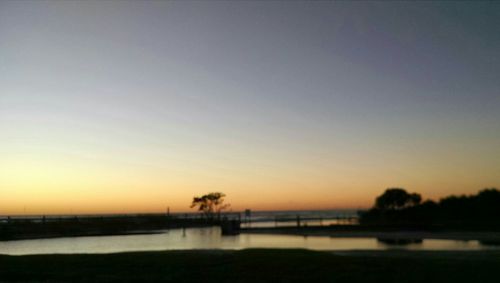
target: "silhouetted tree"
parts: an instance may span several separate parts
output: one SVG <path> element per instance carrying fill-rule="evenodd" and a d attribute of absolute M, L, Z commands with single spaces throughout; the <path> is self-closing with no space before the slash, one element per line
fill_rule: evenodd
<path fill-rule="evenodd" d="M 220 192 L 214 192 L 206 194 L 200 197 L 194 197 L 190 208 L 198 207 L 198 211 L 200 211 L 204 213 L 208 219 L 213 219 L 214 215 L 217 215 L 220 219 L 220 212 L 230 206 L 229 204 L 224 204 L 224 200 L 225 194 Z"/>
<path fill-rule="evenodd" d="M 408 194 L 405 189 L 399 188 L 388 188 L 381 196 L 377 197 L 375 207 L 379 209 L 386 210 L 394 210 L 401 209 L 417 205 L 421 202 L 421 196 L 416 193 Z"/>
<path fill-rule="evenodd" d="M 417 225 L 419 227 L 444 227 L 456 229 L 462 229 L 491 230 L 500 231 L 500 191 L 494 188 L 485 189 L 474 195 L 463 195 L 457 196 L 453 195 L 442 198 L 439 202 L 428 200 L 422 203 L 420 195 L 407 193 L 404 189 L 396 188 L 392 188 L 386 190 L 381 196 L 377 197 L 374 207 L 368 211 L 360 213 L 360 224 L 401 225 Z"/>

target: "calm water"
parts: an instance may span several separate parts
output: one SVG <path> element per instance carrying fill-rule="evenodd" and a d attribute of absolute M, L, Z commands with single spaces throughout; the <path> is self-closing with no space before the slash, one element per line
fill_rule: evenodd
<path fill-rule="evenodd" d="M 341 238 L 319 237 L 308 237 L 285 235 L 273 235 L 243 234 L 235 236 L 221 236 L 219 227 L 207 228 L 173 229 L 160 234 L 146 235 L 111 236 L 64 238 L 0 242 L 0 254 L 18 255 L 31 254 L 76 253 L 107 253 L 133 251 L 148 251 L 190 249 L 222 249 L 267 248 L 304 248 L 314 250 L 368 250 L 401 249 L 424 250 L 472 250 L 493 249 L 494 247 L 484 246 L 475 241 L 431 240 L 425 240 L 421 243 L 401 246 L 393 246 L 381 243 L 372 238 Z"/>
<path fill-rule="evenodd" d="M 257 228 L 280 227 L 293 227 L 297 226 L 297 222 L 294 218 L 293 220 L 275 222 L 277 221 L 266 221 L 246 222 L 242 222 L 241 225 L 242 228 Z M 301 220 L 300 222 L 301 226 L 325 226 L 341 224 L 346 224 L 346 220 L 328 219 L 322 220 Z M 351 224 L 357 224 L 355 223 L 348 223 Z"/>

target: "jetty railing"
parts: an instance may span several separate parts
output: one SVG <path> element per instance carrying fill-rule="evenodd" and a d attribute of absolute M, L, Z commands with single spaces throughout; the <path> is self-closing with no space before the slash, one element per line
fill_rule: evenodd
<path fill-rule="evenodd" d="M 158 213 L 156 214 L 97 215 L 77 215 L 5 216 L 0 217 L 0 240 L 4 240 L 38 238 L 70 236 L 105 235 L 116 235 L 126 233 L 131 233 L 179 228 L 218 226 L 230 232 L 239 231 L 241 217 L 239 213 L 223 213 L 212 215 L 202 215 L 198 213 L 182 213 L 172 214 Z"/>
<path fill-rule="evenodd" d="M 275 216 L 271 218 L 261 219 L 247 219 L 245 218 L 242 222 L 242 228 L 260 228 L 283 227 L 290 227 L 294 226 L 296 227 L 319 226 L 344 225 L 355 225 L 359 224 L 359 219 L 357 216 L 349 215 L 325 216 L 307 216 L 296 214 L 298 215 Z"/>

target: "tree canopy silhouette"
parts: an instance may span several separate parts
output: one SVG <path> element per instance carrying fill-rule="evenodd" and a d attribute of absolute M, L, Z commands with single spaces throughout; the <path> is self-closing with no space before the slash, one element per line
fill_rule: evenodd
<path fill-rule="evenodd" d="M 381 195 L 376 198 L 374 207 L 368 211 L 360 213 L 360 224 L 367 224 L 394 225 L 412 225 L 415 227 L 446 227 L 450 229 L 462 229 L 491 230 L 500 231 L 500 191 L 494 188 L 488 188 L 480 191 L 476 194 L 470 195 L 463 195 L 457 196 L 453 195 L 442 198 L 437 202 L 430 200 L 422 202 L 420 195 L 415 193 L 411 194 L 407 193 L 404 189 L 396 188 L 389 188 Z"/>
<path fill-rule="evenodd" d="M 198 207 L 198 211 L 203 212 L 207 218 L 213 218 L 215 215 L 220 216 L 220 212 L 230 206 L 229 204 L 224 204 L 224 200 L 225 194 L 221 192 L 213 192 L 204 195 L 200 197 L 194 197 L 190 208 Z"/>
<path fill-rule="evenodd" d="M 410 194 L 405 190 L 401 188 L 389 188 L 380 196 L 376 198 L 376 202 L 375 207 L 379 209 L 388 210 L 395 210 L 409 207 L 417 205 L 421 202 L 421 197 L 419 194 L 415 193 Z"/>

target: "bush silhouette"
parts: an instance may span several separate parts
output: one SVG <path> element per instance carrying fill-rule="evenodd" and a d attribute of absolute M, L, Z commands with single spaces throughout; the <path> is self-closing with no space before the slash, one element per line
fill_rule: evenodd
<path fill-rule="evenodd" d="M 383 194 L 377 197 L 373 208 L 360 214 L 360 224 L 393 225 L 406 225 L 422 227 L 444 227 L 460 229 L 500 230 L 500 191 L 494 188 L 485 189 L 474 195 L 448 196 L 436 202 L 429 200 L 422 202 L 421 196 L 416 193 L 409 194 L 404 189 L 398 188 L 391 188 L 386 190 Z"/>
<path fill-rule="evenodd" d="M 377 197 L 375 207 L 379 209 L 395 210 L 405 208 L 412 206 L 417 205 L 421 202 L 421 196 L 416 193 L 408 194 L 405 189 L 399 188 L 388 188 L 381 196 Z"/>

